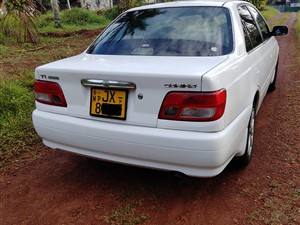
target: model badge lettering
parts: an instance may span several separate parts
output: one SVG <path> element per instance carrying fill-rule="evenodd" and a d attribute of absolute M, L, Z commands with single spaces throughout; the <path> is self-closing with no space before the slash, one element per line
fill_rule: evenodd
<path fill-rule="evenodd" d="M 43 74 L 41 76 L 40 74 L 40 79 L 43 80 L 48 80 L 46 79 L 53 80 L 59 80 L 59 77 L 57 76 L 48 76 L 47 78 L 47 75 Z"/>
<path fill-rule="evenodd" d="M 164 87 L 169 88 L 196 88 L 197 86 L 197 84 L 189 84 L 173 83 L 166 83 L 165 82 Z"/>
<path fill-rule="evenodd" d="M 40 75 L 40 79 L 47 79 L 47 76 L 45 75 Z"/>

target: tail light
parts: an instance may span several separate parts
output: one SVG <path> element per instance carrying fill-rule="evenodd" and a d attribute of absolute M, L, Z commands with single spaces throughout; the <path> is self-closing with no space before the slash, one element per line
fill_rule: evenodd
<path fill-rule="evenodd" d="M 162 104 L 159 115 L 159 119 L 175 120 L 188 121 L 212 121 L 217 120 L 222 117 L 224 113 L 226 102 L 226 92 L 225 88 L 215 92 L 171 92 L 167 94 Z"/>
<path fill-rule="evenodd" d="M 64 107 L 67 107 L 67 103 L 65 99 L 64 94 L 59 84 L 54 82 L 49 82 L 36 80 L 34 86 L 35 100 L 41 103 L 52 105 Z"/>

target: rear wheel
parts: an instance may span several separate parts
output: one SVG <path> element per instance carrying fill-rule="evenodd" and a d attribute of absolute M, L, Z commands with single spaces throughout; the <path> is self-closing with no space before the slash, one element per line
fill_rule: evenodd
<path fill-rule="evenodd" d="M 248 125 L 247 130 L 247 139 L 245 153 L 241 156 L 235 158 L 235 160 L 238 165 L 238 166 L 243 167 L 247 166 L 250 162 L 252 158 L 254 141 L 255 127 L 256 115 L 256 111 L 254 106 L 253 105 L 252 109 Z"/>

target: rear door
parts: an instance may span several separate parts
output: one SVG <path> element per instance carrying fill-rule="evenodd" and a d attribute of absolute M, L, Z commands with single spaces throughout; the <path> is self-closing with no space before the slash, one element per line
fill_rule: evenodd
<path fill-rule="evenodd" d="M 260 32 L 262 39 L 263 42 L 259 50 L 261 53 L 263 60 L 261 63 L 262 70 L 263 74 L 261 76 L 261 88 L 263 91 L 263 93 L 266 93 L 270 82 L 274 74 L 278 55 L 278 47 L 277 43 L 275 39 L 271 34 L 268 26 L 264 19 L 261 15 L 255 8 L 251 6 L 247 6 L 255 21 Z"/>
<path fill-rule="evenodd" d="M 252 74 L 257 82 L 260 91 L 260 95 L 263 96 L 266 94 L 270 81 L 275 70 L 276 61 L 278 53 L 278 49 L 275 38 L 270 35 L 269 29 L 263 18 L 261 16 L 253 6 L 239 5 L 238 9 L 241 19 L 243 25 L 246 45 L 246 48 L 252 63 L 252 66 L 254 70 L 254 74 Z M 260 98 L 261 100 L 264 98 Z"/>

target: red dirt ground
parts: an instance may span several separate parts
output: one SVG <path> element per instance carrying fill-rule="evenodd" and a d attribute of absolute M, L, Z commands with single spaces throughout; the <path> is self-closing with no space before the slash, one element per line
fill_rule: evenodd
<path fill-rule="evenodd" d="M 14 163 L 0 171 L 0 224 L 6 225 L 13 224 L 43 225 L 70 224 L 200 224 L 210 225 L 237 224 L 300 224 L 300 144 L 299 140 L 300 108 L 299 92 L 300 88 L 299 71 L 299 53 L 300 48 L 295 35 L 294 25 L 296 18 L 293 13 L 287 22 L 290 29 L 289 35 L 278 39 L 281 48 L 277 90 L 267 95 L 257 116 L 257 122 L 254 157 L 252 162 L 245 170 L 239 170 L 230 164 L 225 171 L 217 177 L 208 179 L 199 179 L 187 177 L 176 178 L 168 172 L 157 171 L 120 165 L 87 158 L 60 151 L 52 150 L 41 145 L 36 146 L 41 157 L 18 164 Z"/>

